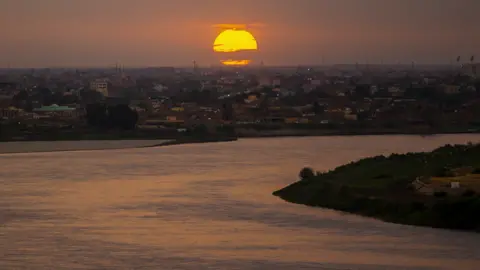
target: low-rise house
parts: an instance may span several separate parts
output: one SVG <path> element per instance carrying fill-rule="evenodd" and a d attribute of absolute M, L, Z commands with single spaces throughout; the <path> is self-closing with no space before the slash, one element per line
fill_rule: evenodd
<path fill-rule="evenodd" d="M 345 120 L 352 121 L 356 121 L 358 120 L 358 116 L 357 114 L 347 113 L 344 116 Z"/>
<path fill-rule="evenodd" d="M 23 112 L 23 110 L 13 107 L 9 107 L 7 108 L 0 109 L 0 118 L 3 119 L 15 119 L 21 116 Z"/>
<path fill-rule="evenodd" d="M 76 108 L 74 108 L 66 106 L 60 106 L 56 104 L 54 104 L 50 106 L 43 106 L 39 108 L 35 108 L 34 107 L 33 112 L 40 115 L 44 115 L 46 114 L 54 116 L 67 117 L 79 117 L 83 115 L 84 114 L 84 110 L 79 110 Z"/>
<path fill-rule="evenodd" d="M 298 117 L 288 117 L 284 119 L 286 124 L 289 124 L 298 123 L 299 119 Z"/>
<path fill-rule="evenodd" d="M 442 85 L 440 88 L 441 91 L 446 94 L 456 94 L 460 93 L 460 86 L 454 85 Z"/>
<path fill-rule="evenodd" d="M 405 91 L 406 90 L 399 88 L 401 87 L 391 86 L 389 87 L 388 88 L 388 93 L 392 96 L 398 97 L 399 96 L 403 96 L 403 95 Z"/>

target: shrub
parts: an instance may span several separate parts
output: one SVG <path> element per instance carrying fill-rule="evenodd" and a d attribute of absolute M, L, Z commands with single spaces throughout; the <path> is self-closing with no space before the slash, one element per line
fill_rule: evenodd
<path fill-rule="evenodd" d="M 391 178 L 392 176 L 388 174 L 381 174 L 377 175 L 373 178 L 376 179 L 380 179 Z"/>
<path fill-rule="evenodd" d="M 411 211 L 413 212 L 420 211 L 424 211 L 426 208 L 425 204 L 422 202 L 412 202 L 411 205 Z"/>
<path fill-rule="evenodd" d="M 469 189 L 465 191 L 462 195 L 462 196 L 467 197 L 472 197 L 476 195 L 476 192 L 473 190 Z"/>
<path fill-rule="evenodd" d="M 407 190 L 410 191 L 415 191 L 416 189 L 414 185 L 412 184 L 408 184 L 406 187 Z"/>
<path fill-rule="evenodd" d="M 302 180 L 314 177 L 315 175 L 315 174 L 314 170 L 308 167 L 303 168 L 300 172 L 299 175 Z"/>
<path fill-rule="evenodd" d="M 472 173 L 473 174 L 480 174 L 480 168 L 475 168 Z"/>
<path fill-rule="evenodd" d="M 344 186 L 342 185 L 339 191 L 339 195 L 345 196 L 349 196 L 351 194 L 351 190 L 348 186 Z"/>
<path fill-rule="evenodd" d="M 454 175 L 450 169 L 446 168 L 442 168 L 440 169 L 434 173 L 434 176 L 439 177 L 453 177 Z"/>
<path fill-rule="evenodd" d="M 448 195 L 448 193 L 444 191 L 436 191 L 435 193 L 434 191 L 434 196 L 438 198 L 440 198 L 447 197 Z"/>

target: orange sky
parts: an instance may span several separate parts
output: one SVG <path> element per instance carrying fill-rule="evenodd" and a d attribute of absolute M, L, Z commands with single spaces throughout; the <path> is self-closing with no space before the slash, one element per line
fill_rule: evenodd
<path fill-rule="evenodd" d="M 217 58 L 212 52 L 212 44 L 217 31 L 212 25 L 226 23 L 260 23 L 264 25 L 251 30 L 259 42 L 260 51 L 257 56 L 269 65 L 320 64 L 323 55 L 326 63 L 380 62 L 391 63 L 416 61 L 420 63 L 445 63 L 459 55 L 480 55 L 480 37 L 478 33 L 480 1 L 476 0 L 268 0 L 221 1 L 216 0 L 0 0 L 0 66 L 27 67 L 60 66 L 107 66 L 120 62 L 128 66 L 163 65 L 188 66 L 194 59 L 201 65 L 217 64 Z"/>

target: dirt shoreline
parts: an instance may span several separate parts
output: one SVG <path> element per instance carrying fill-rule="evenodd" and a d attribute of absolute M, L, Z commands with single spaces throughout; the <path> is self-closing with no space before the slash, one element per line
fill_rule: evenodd
<path fill-rule="evenodd" d="M 187 138 L 167 140 L 89 140 L 67 141 L 46 141 L 2 142 L 0 144 L 0 155 L 5 154 L 38 153 L 58 152 L 79 151 L 115 150 L 128 149 L 157 147 L 178 145 L 187 144 L 226 142 L 235 141 L 238 139 L 229 137 L 221 138 L 214 137 L 212 138 Z"/>
<path fill-rule="evenodd" d="M 80 140 L 76 141 L 32 141 L 0 142 L 0 154 L 9 154 L 32 153 L 58 152 L 73 151 L 83 151 L 106 150 L 112 150 L 129 149 L 147 147 L 164 144 L 172 140 L 103 140 L 99 141 L 95 140 Z"/>

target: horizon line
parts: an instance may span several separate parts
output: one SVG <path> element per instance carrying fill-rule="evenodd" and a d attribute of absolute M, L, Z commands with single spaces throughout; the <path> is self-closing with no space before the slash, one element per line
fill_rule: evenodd
<path fill-rule="evenodd" d="M 0 70 L 17 69 L 136 69 L 159 68 L 179 68 L 183 69 L 188 68 L 193 68 L 193 65 L 95 65 L 89 66 L 85 65 L 73 66 L 67 65 L 63 66 L 60 65 L 56 66 L 26 66 L 20 67 L 4 66 L 0 66 Z M 257 64 L 242 66 L 243 68 L 268 67 L 272 68 L 279 67 L 323 67 L 346 66 L 359 66 L 363 67 L 368 66 L 407 66 L 411 67 L 413 63 L 345 63 L 323 64 L 279 64 L 275 65 L 261 64 Z M 460 66 L 466 64 L 472 64 L 472 62 L 465 63 L 414 63 L 415 67 L 424 66 Z M 231 67 L 218 64 L 208 65 L 197 65 L 199 66 L 195 67 L 199 69 L 210 68 L 231 68 Z"/>

